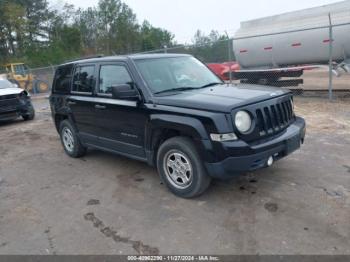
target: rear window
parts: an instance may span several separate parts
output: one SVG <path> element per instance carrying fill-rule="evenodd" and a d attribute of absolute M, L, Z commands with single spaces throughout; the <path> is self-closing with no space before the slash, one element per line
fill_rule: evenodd
<path fill-rule="evenodd" d="M 69 64 L 71 65 L 67 65 L 59 67 L 56 71 L 54 80 L 53 91 L 55 93 L 68 94 L 70 91 L 70 89 L 72 81 L 72 75 L 73 65 Z"/>
<path fill-rule="evenodd" d="M 78 66 L 75 71 L 73 78 L 73 83 L 72 90 L 73 92 L 86 93 L 92 93 L 96 82 L 95 79 L 94 75 L 95 71 L 95 67 L 92 65 L 85 65 L 83 66 Z"/>

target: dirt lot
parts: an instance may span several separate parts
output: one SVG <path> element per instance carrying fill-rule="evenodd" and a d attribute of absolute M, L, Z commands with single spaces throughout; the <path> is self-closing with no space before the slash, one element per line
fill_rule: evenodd
<path fill-rule="evenodd" d="M 248 174 L 229 182 L 216 181 L 206 194 L 196 200 L 186 200 L 174 197 L 160 182 L 155 170 L 145 164 L 122 157 L 91 150 L 83 159 L 71 159 L 65 155 L 51 120 L 47 99 L 36 99 L 37 119 L 26 123 L 21 120 L 0 125 L 0 254 L 194 254 L 350 254 L 350 100 L 330 103 L 323 99 L 307 98 L 296 98 L 296 111 L 307 119 L 308 127 L 306 143 L 301 150 L 277 163 L 271 168 Z"/>
<path fill-rule="evenodd" d="M 305 90 L 323 90 L 328 89 L 329 78 L 329 74 L 326 70 L 322 69 L 324 70 L 313 70 L 305 71 L 303 77 L 302 77 L 304 80 L 304 84 L 299 86 L 299 88 L 303 88 Z M 344 73 L 339 77 L 333 76 L 333 89 L 336 90 L 342 89 L 343 90 L 348 90 L 350 93 L 350 74 L 346 73 Z"/>

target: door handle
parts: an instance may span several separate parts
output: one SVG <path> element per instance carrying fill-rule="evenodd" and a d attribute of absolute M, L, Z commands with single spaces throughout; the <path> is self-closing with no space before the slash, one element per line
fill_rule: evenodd
<path fill-rule="evenodd" d="M 106 106 L 97 104 L 98 105 L 95 105 L 96 110 L 97 109 L 101 109 L 100 110 L 106 109 Z"/>
<path fill-rule="evenodd" d="M 68 105 L 76 105 L 76 102 L 72 101 L 68 101 Z"/>

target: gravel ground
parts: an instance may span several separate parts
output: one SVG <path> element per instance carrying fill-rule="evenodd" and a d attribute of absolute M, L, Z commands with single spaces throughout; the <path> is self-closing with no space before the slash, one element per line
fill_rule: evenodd
<path fill-rule="evenodd" d="M 326 70 L 305 70 L 302 78 L 304 79 L 304 84 L 299 86 L 299 88 L 302 88 L 306 90 L 311 89 L 321 90 L 328 89 L 329 77 L 329 72 Z M 341 89 L 348 90 L 350 93 L 350 74 L 348 73 L 344 73 L 338 77 L 337 76 L 333 76 L 333 89 L 336 90 Z"/>
<path fill-rule="evenodd" d="M 209 191 L 199 198 L 192 200 L 177 199 L 160 183 L 156 170 L 142 163 L 122 157 L 92 150 L 82 159 L 72 159 L 65 155 L 51 120 L 47 98 L 34 100 L 38 118 L 30 122 L 16 121 L 0 125 L 0 202 L 0 254 L 240 254 L 350 254 L 350 100 L 330 103 L 323 99 L 307 98 L 296 98 L 296 111 L 307 120 L 308 127 L 306 141 L 302 149 L 268 169 L 246 174 L 230 182 L 214 181 Z"/>

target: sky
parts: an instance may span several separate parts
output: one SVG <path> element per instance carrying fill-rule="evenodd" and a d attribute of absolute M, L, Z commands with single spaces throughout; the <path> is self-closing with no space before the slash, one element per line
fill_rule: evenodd
<path fill-rule="evenodd" d="M 123 0 L 132 8 L 140 23 L 144 20 L 148 20 L 153 26 L 164 28 L 175 34 L 175 40 L 180 43 L 190 43 L 197 29 L 198 29 L 208 34 L 213 28 L 223 35 L 226 30 L 229 36 L 233 36 L 236 30 L 239 28 L 240 22 L 272 15 L 338 2 L 340 0 L 243 0 L 241 1 L 233 0 L 139 0 Z M 65 2 L 72 4 L 76 7 L 88 8 L 97 5 L 98 0 L 48 0 L 51 6 L 58 7 Z"/>

